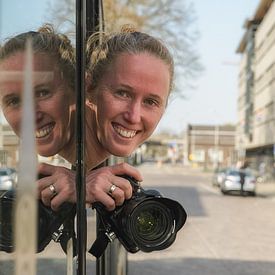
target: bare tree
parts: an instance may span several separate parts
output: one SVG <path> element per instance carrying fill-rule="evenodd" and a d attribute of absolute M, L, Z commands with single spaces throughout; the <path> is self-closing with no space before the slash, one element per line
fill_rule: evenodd
<path fill-rule="evenodd" d="M 105 27 L 106 31 L 118 31 L 123 24 L 131 24 L 135 26 L 139 29 L 162 39 L 172 51 L 175 58 L 176 68 L 176 77 L 180 79 L 181 83 L 181 90 L 176 86 L 177 95 L 184 95 L 185 88 L 195 86 L 191 84 L 201 72 L 202 68 L 196 48 L 196 43 L 199 36 L 195 26 L 195 13 L 192 4 L 188 4 L 186 0 L 103 0 L 104 7 Z M 74 28 L 75 20 L 74 16 L 75 12 L 75 0 L 60 0 L 53 3 L 50 8 L 50 20 L 64 32 L 70 35 L 74 32 Z"/>

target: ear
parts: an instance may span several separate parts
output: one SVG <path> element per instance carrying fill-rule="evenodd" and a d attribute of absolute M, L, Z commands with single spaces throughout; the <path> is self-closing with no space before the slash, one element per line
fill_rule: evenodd
<path fill-rule="evenodd" d="M 92 88 L 92 78 L 90 74 L 88 73 L 87 72 L 85 77 L 86 89 L 86 96 L 87 102 L 85 103 L 90 104 L 96 104 L 96 97 L 95 95 L 96 91 L 93 91 Z"/>
<path fill-rule="evenodd" d="M 96 110 L 96 105 L 91 101 L 87 99 L 86 100 L 86 107 L 87 105 L 90 109 L 95 110 Z"/>

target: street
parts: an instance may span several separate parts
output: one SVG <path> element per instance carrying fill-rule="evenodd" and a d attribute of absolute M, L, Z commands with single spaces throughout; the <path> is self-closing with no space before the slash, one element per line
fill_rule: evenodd
<path fill-rule="evenodd" d="M 245 197 L 229 195 L 225 196 L 220 193 L 219 189 L 211 186 L 211 175 L 188 169 L 173 168 L 169 166 L 164 166 L 159 168 L 151 166 L 142 166 L 141 170 L 144 177 L 144 186 L 149 186 L 159 190 L 166 196 L 173 198 L 181 202 L 188 214 L 187 222 L 183 229 L 179 232 L 175 243 L 169 249 L 159 252 L 154 252 L 150 254 L 140 253 L 128 256 L 129 262 L 129 275 L 145 274 L 150 275 L 216 275 L 220 274 L 227 275 L 231 274 L 238 275 L 274 275 L 275 265 L 275 221 L 274 216 L 275 202 L 274 198 L 252 197 Z"/>
<path fill-rule="evenodd" d="M 128 254 L 128 275 L 234 275 L 274 275 L 275 265 L 275 221 L 274 217 L 275 197 L 258 196 L 254 197 L 244 197 L 233 195 L 223 196 L 217 187 L 213 187 L 211 183 L 211 174 L 188 168 L 176 167 L 165 165 L 159 167 L 155 164 L 147 164 L 139 167 L 144 179 L 142 184 L 144 188 L 151 188 L 159 190 L 163 195 L 179 201 L 184 207 L 188 215 L 187 222 L 178 234 L 175 243 L 167 249 L 159 252 Z M 66 274 L 66 262 L 65 255 L 58 244 L 52 242 L 43 252 L 38 255 L 38 263 L 37 274 L 44 275 Z M 0 275 L 8 275 L 13 274 L 13 267 L 12 255 L 0 251 Z M 87 254 L 87 274 L 95 274 L 95 258 Z M 88 250 L 93 241 L 94 232 L 89 229 L 88 241 Z M 88 229 L 95 221 L 94 215 L 89 214 L 88 223 Z"/>

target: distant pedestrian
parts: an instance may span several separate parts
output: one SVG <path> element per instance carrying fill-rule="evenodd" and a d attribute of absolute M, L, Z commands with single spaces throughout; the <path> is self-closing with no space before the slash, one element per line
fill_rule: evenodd
<path fill-rule="evenodd" d="M 241 191 L 241 196 L 244 196 L 244 191 L 245 177 L 246 175 L 244 171 L 240 171 L 240 177 Z"/>

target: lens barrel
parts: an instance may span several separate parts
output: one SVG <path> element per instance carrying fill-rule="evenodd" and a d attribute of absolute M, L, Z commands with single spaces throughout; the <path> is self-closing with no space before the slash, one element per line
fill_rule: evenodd
<path fill-rule="evenodd" d="M 60 208 L 59 212 L 54 212 L 50 207 L 46 207 L 39 199 L 38 204 L 38 211 L 37 230 L 38 234 L 37 245 L 37 252 L 41 252 L 48 245 L 52 238 L 52 234 L 59 229 L 63 222 L 71 219 L 75 216 L 75 212 L 76 206 L 69 203 L 63 203 Z M 13 218 L 15 202 L 15 191 L 6 191 L 0 198 L 0 251 L 4 251 L 9 253 L 14 251 L 13 228 Z"/>
<path fill-rule="evenodd" d="M 167 206 L 160 202 L 155 199 L 147 199 L 140 204 L 136 206 L 133 210 L 131 214 L 127 219 L 127 228 L 128 234 L 131 234 L 134 241 L 139 248 L 143 251 L 148 251 L 157 250 L 164 243 L 170 238 L 173 233 L 175 228 L 175 224 L 173 218 L 172 212 Z"/>
<path fill-rule="evenodd" d="M 12 239 L 13 241 L 13 236 L 12 225 L 13 227 L 12 215 L 13 199 L 9 197 L 9 195 L 4 198 L 4 196 L 3 195 L 0 199 L 0 249 L 1 251 L 12 252 L 13 248 Z"/>
<path fill-rule="evenodd" d="M 164 249 L 170 246 L 175 240 L 177 232 L 183 225 L 186 220 L 186 213 L 182 206 L 177 202 L 168 198 L 158 197 L 145 197 L 137 203 L 135 200 L 128 201 L 124 206 L 124 209 L 117 218 L 121 221 L 121 227 L 124 232 L 118 236 L 121 241 L 122 238 L 122 243 L 125 243 L 126 237 L 132 241 L 135 247 L 145 252 L 149 252 Z M 131 252 L 137 252 L 130 248 L 126 246 L 126 249 Z"/>

